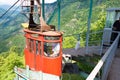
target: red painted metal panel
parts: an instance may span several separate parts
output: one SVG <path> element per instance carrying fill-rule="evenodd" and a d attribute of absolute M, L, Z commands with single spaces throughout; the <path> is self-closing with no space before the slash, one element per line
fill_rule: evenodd
<path fill-rule="evenodd" d="M 59 76 L 61 76 L 62 70 L 62 56 L 55 57 L 51 58 L 53 57 L 46 57 L 44 56 L 43 58 L 42 71 L 45 73 L 51 74 Z"/>
<path fill-rule="evenodd" d="M 25 47 L 24 52 L 25 64 L 25 65 L 29 65 L 29 52 Z"/>
<path fill-rule="evenodd" d="M 34 70 L 35 66 L 35 65 L 34 61 L 35 63 L 34 58 L 35 55 L 34 54 L 29 52 L 29 50 L 25 48 L 24 50 L 25 58 L 25 64 L 29 66 L 30 68 L 30 69 Z"/>
<path fill-rule="evenodd" d="M 28 61 L 29 65 L 29 66 L 31 70 L 35 70 L 35 55 L 33 53 L 29 53 L 29 63 Z"/>
<path fill-rule="evenodd" d="M 38 32 L 27 30 L 25 30 L 25 34 L 26 32 L 25 36 L 27 40 L 26 41 L 27 46 L 24 51 L 25 57 L 25 64 L 29 66 L 31 70 L 40 71 L 44 72 L 45 73 L 51 74 L 59 76 L 61 76 L 62 70 L 62 47 L 61 48 L 62 44 L 62 35 L 58 33 L 54 34 L 48 34 L 52 32 L 43 32 L 45 33 Z M 55 42 L 60 43 L 60 52 L 59 56 L 55 57 L 48 57 L 44 55 L 44 43 L 45 43 L 49 42 L 47 43 Z M 47 40 L 43 39 L 45 38 L 45 36 L 53 37 L 54 36 L 61 37 L 57 40 Z"/>
<path fill-rule="evenodd" d="M 36 55 L 36 66 L 35 70 L 37 71 L 41 71 L 42 69 L 42 57 L 40 55 Z"/>

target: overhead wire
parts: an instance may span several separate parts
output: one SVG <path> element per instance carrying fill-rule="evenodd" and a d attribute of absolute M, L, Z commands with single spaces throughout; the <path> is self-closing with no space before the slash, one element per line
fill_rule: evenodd
<path fill-rule="evenodd" d="M 6 39 L 13 34 L 11 33 L 15 33 L 14 32 L 19 30 L 21 28 L 16 28 L 16 29 L 9 32 L 8 35 L 4 36 L 3 35 L 3 39 Z M 13 12 L 12 11 L 11 16 L 14 14 L 17 9 L 21 6 L 24 1 L 19 5 L 19 6 L 15 8 Z M 0 25 L 8 23 L 4 21 L 11 15 L 8 16 L 7 15 L 6 19 L 4 19 L 4 20 Z M 15 17 L 16 17 L 20 14 L 16 14 Z M 14 20 L 15 20 L 15 19 L 14 18 Z M 4 23 L 3 24 L 3 22 L 4 22 Z M 9 35 L 9 33 L 10 33 L 10 34 Z"/>
<path fill-rule="evenodd" d="M 48 24 L 52 21 L 52 17 L 53 18 L 55 14 L 58 9 L 57 3 L 58 4 L 57 2 L 55 6 L 54 5 L 54 10 L 50 15 L 49 13 L 50 16 L 48 20 L 47 19 L 47 24 Z"/>
<path fill-rule="evenodd" d="M 13 12 L 6 17 L 3 21 L 3 23 L 2 21 L 0 25 L 7 23 L 6 20 L 7 19 L 14 14 L 17 9 L 21 6 L 24 1 L 19 5 L 19 6 L 15 8 Z M 17 13 L 16 16 L 18 15 Z"/>
<path fill-rule="evenodd" d="M 1 18 L 7 14 L 9 10 L 10 11 L 19 1 L 19 0 L 15 2 L 7 11 L 0 16 L 0 18 Z"/>
<path fill-rule="evenodd" d="M 69 3 L 78 2 L 78 0 L 68 1 L 66 1 L 62 0 L 62 3 Z"/>
<path fill-rule="evenodd" d="M 7 16 L 2 22 L 0 25 L 7 23 L 5 21 L 11 16 Z M 19 7 L 19 5 L 10 15 L 12 16 Z M 6 23 L 3 23 L 4 22 Z"/>

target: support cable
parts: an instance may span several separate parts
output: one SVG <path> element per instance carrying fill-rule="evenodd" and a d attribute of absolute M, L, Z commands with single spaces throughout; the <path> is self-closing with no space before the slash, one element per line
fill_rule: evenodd
<path fill-rule="evenodd" d="M 2 21 L 0 25 L 7 23 L 5 22 L 7 18 L 8 20 L 8 17 L 12 16 L 15 12 L 22 4 L 24 1 L 19 5 L 19 6 L 14 9 L 14 11 L 9 15 L 11 16 L 8 16 Z M 17 13 L 16 17 L 18 15 Z M 4 23 L 3 24 L 3 22 L 4 22 Z"/>
<path fill-rule="evenodd" d="M 10 11 L 19 1 L 19 0 L 15 2 L 7 11 L 0 16 L 0 18 L 1 18 L 7 14 L 9 10 Z"/>
<path fill-rule="evenodd" d="M 58 4 L 58 31 L 60 31 L 60 17 L 61 13 L 60 15 L 61 7 L 61 0 L 57 0 Z"/>
<path fill-rule="evenodd" d="M 91 25 L 91 21 L 92 11 L 93 0 L 90 0 L 90 6 L 88 19 L 87 26 L 89 27 L 87 27 L 86 40 L 86 54 L 88 54 L 88 49 L 89 37 L 90 29 Z"/>
<path fill-rule="evenodd" d="M 5 21 L 11 16 L 7 16 L 2 22 L 0 25 L 7 23 Z M 12 16 L 19 7 L 19 5 L 10 15 Z M 4 23 L 3 24 L 3 22 L 4 22 Z"/>
<path fill-rule="evenodd" d="M 47 21 L 47 24 L 50 24 L 54 16 L 58 9 L 58 7 L 56 3 L 54 10 L 51 15 Z"/>

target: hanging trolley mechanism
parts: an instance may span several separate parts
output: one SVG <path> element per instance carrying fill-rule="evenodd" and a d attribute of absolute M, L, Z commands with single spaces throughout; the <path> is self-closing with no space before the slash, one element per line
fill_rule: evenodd
<path fill-rule="evenodd" d="M 55 26 L 53 25 L 47 25 L 42 16 L 42 8 L 39 0 L 22 0 L 21 3 L 22 1 L 22 6 L 21 4 L 22 9 L 21 13 L 26 16 L 29 20 L 29 22 L 27 23 L 22 23 L 22 27 L 26 28 L 30 30 L 41 31 L 41 32 L 48 31 L 55 31 Z M 35 17 L 36 15 L 37 19 Z M 36 23 L 37 22 L 39 23 Z"/>
<path fill-rule="evenodd" d="M 51 25 L 47 25 L 42 16 L 41 5 L 39 1 L 40 0 L 22 0 L 22 13 L 29 18 L 29 23 L 22 23 L 22 25 L 25 29 L 24 30 L 25 34 L 26 42 L 24 50 L 24 56 L 26 69 L 22 69 L 22 68 L 15 67 L 14 70 L 16 74 L 16 76 L 14 80 L 60 80 L 60 77 L 62 73 L 62 33 L 57 31 L 55 31 L 55 27 Z M 34 19 L 34 15 L 37 14 L 38 14 L 39 18 L 39 25 Z"/>

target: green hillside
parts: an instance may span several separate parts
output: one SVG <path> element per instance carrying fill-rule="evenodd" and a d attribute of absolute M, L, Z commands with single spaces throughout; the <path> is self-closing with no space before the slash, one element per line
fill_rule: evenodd
<path fill-rule="evenodd" d="M 61 31 L 65 32 L 64 33 L 64 35 L 75 34 L 77 34 L 81 33 L 81 43 L 84 43 L 80 45 L 83 46 L 85 46 L 86 32 L 87 27 L 87 23 L 89 11 L 89 1 L 79 0 L 65 0 L 61 1 Z M 23 15 L 14 13 L 16 14 L 14 14 L 11 15 L 7 14 L 7 16 L 10 16 L 6 19 L 0 19 L 1 20 L 0 25 L 0 40 L 1 42 L 0 47 L 0 52 L 3 52 L 8 50 L 12 45 L 12 44 L 9 45 L 11 42 L 10 40 L 13 36 L 14 39 L 19 41 L 19 39 L 15 38 L 15 34 L 19 33 L 18 35 L 23 36 L 18 32 L 21 32 L 22 27 L 21 29 L 20 25 L 21 23 L 27 21 L 27 20 Z M 106 8 L 111 7 L 119 7 L 119 2 L 114 1 L 110 0 L 102 0 L 102 2 L 99 2 L 99 0 L 93 0 L 93 8 L 91 24 L 91 32 L 98 31 L 102 30 L 105 24 L 106 12 Z M 51 14 L 55 8 L 57 3 L 53 3 L 55 4 L 47 4 L 46 10 L 46 14 Z M 50 24 L 56 25 L 56 29 L 57 27 L 57 10 Z M 68 44 L 63 45 L 64 48 L 69 48 L 71 47 L 67 46 L 69 43 L 71 41 L 66 41 L 67 40 L 71 39 L 67 37 L 68 39 L 65 38 L 65 43 L 68 42 Z M 96 39 L 101 40 L 100 36 L 94 36 L 94 39 L 93 38 L 89 40 L 96 40 Z M 74 39 L 77 39 L 76 35 L 74 35 L 73 43 L 76 43 L 77 40 Z M 6 10 L 0 9 L 0 12 L 3 12 Z M 75 44 L 70 44 L 72 48 Z M 12 42 L 15 46 L 15 44 L 13 40 Z M 99 37 L 99 39 L 97 38 L 95 37 Z M 18 45 L 20 44 L 16 44 L 16 46 Z M 2 13 L 0 13 L 1 16 Z M 48 17 L 45 18 L 48 19 Z M 47 7 L 50 6 L 49 8 Z M 98 13 L 97 15 L 95 14 Z M 24 43 L 19 43 L 22 44 Z M 101 35 L 102 37 L 102 34 Z M 23 40 L 23 37 L 22 38 Z"/>
<path fill-rule="evenodd" d="M 23 51 L 23 48 L 25 44 L 24 36 L 23 36 L 24 34 L 21 27 L 20 26 L 21 23 L 26 21 L 27 20 L 23 15 L 19 14 L 15 14 L 4 20 L 4 18 L 0 19 L 0 80 L 11 80 L 13 79 L 15 75 L 13 71 L 14 66 L 24 67 Z M 84 43 L 80 45 L 82 46 L 86 46 L 84 44 L 86 38 L 87 24 L 89 9 L 89 1 L 91 0 L 61 0 L 61 31 L 65 32 L 63 33 L 65 34 L 63 35 L 68 37 L 64 37 L 63 47 L 65 48 L 69 48 L 74 47 L 75 44 L 77 40 L 75 39 L 77 39 L 76 35 L 68 36 L 66 35 L 76 34 L 80 33 L 81 35 L 81 41 Z M 113 7 L 120 7 L 120 1 L 118 0 L 93 0 L 93 8 L 91 24 L 90 33 L 100 31 L 102 31 L 104 27 L 105 23 L 106 13 L 106 8 Z M 99 35 L 94 35 L 90 36 L 90 41 L 97 40 L 101 40 L 102 34 L 102 33 Z M 50 24 L 56 25 L 57 28 L 57 12 L 56 12 Z M 72 80 L 76 80 L 76 77 L 80 75 L 72 75 Z M 0 15 L 2 14 L 4 10 L 2 9 L 0 9 Z M 68 79 L 69 76 L 70 75 L 66 74 L 64 75 L 68 75 L 68 77 L 65 76 L 65 79 Z M 79 65 L 82 65 L 80 62 Z M 80 80 L 84 80 L 84 77 L 83 79 Z M 92 42 L 91 45 L 93 44 Z M 9 15 L 8 13 L 7 15 Z M 2 22 L 3 21 L 5 22 Z M 71 43 L 73 44 L 70 44 Z"/>
<path fill-rule="evenodd" d="M 76 34 L 81 33 L 81 43 L 84 43 L 80 45 L 82 46 L 85 46 L 86 35 L 87 25 L 89 10 L 89 3 L 90 5 L 89 1 L 91 0 L 86 1 L 84 0 L 76 0 L 73 2 L 72 2 L 73 0 L 66 0 L 62 2 L 61 1 L 61 6 L 65 6 L 60 8 L 62 8 L 61 11 L 61 31 L 65 32 L 64 33 L 64 35 Z M 112 7 L 120 7 L 119 2 L 120 4 L 120 2 L 116 0 L 112 1 L 114 0 L 93 0 L 93 8 L 92 13 L 91 24 L 90 33 L 91 33 L 103 30 L 104 26 L 105 26 L 106 14 L 106 9 Z M 102 33 L 99 34 L 101 35 L 94 34 L 96 35 L 91 35 L 90 37 L 90 41 L 94 41 L 98 40 L 100 43 L 100 41 L 102 37 Z M 51 24 L 55 24 L 57 28 L 57 13 L 51 23 Z M 65 44 L 65 47 L 63 43 L 63 47 L 66 48 L 67 48 Z M 75 39 L 77 38 L 75 37 L 74 37 Z M 74 45 L 75 44 L 71 45 L 74 46 Z M 65 41 L 68 42 L 70 41 Z M 91 44 L 93 44 L 92 42 Z"/>
<path fill-rule="evenodd" d="M 22 46 L 19 46 L 23 48 L 24 44 L 23 46 L 24 39 L 23 41 L 23 32 L 21 27 L 21 23 L 26 21 L 26 18 L 21 14 L 17 12 L 16 12 L 13 14 L 12 15 L 10 11 L 7 15 L 6 13 L 6 16 L 2 17 L 0 20 L 0 52 L 5 52 L 9 50 L 11 48 L 9 47 L 21 45 L 22 43 Z M 3 11 L 3 9 L 0 9 L 0 11 Z M 0 13 L 1 16 L 3 14 L 1 13 Z"/>

